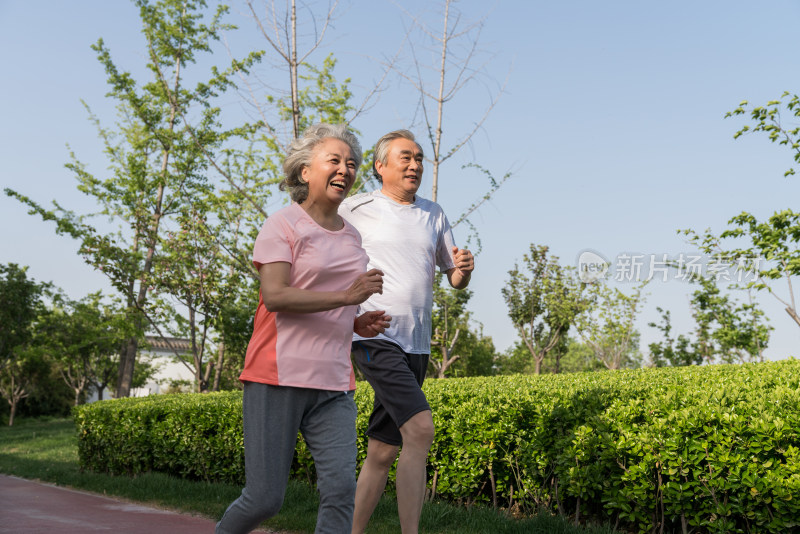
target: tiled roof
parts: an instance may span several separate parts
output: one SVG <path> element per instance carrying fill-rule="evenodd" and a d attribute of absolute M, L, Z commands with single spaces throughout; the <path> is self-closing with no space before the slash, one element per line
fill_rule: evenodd
<path fill-rule="evenodd" d="M 184 352 L 191 351 L 191 342 L 189 339 L 168 337 L 152 336 L 146 336 L 145 339 L 146 343 L 152 350 L 157 351 L 174 352 L 172 351 Z"/>

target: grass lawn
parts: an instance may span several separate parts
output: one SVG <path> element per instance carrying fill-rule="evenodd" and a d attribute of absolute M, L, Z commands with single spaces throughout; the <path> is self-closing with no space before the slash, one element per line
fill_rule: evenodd
<path fill-rule="evenodd" d="M 225 484 L 190 481 L 158 473 L 151 473 L 133 478 L 107 475 L 81 471 L 78 466 L 77 443 L 74 425 L 71 419 L 18 420 L 13 427 L 0 427 L 0 473 L 38 480 L 179 511 L 194 513 L 218 519 L 231 501 L 237 498 L 242 488 Z M 540 516 L 522 520 L 514 520 L 492 509 L 475 507 L 467 509 L 440 502 L 425 503 L 420 526 L 420 532 L 442 534 L 613 534 L 613 529 L 606 527 L 574 527 L 558 517 Z M 279 515 L 264 523 L 271 528 L 300 533 L 310 533 L 314 531 L 318 501 L 314 489 L 300 482 L 290 482 L 283 507 Z M 392 497 L 383 497 L 368 527 L 367 534 L 395 534 L 400 531 L 397 515 L 396 503 Z"/>

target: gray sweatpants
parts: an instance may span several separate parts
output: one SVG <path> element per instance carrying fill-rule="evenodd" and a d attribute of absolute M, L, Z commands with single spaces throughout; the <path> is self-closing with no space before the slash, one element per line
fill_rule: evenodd
<path fill-rule="evenodd" d="M 216 534 L 237 534 L 250 532 L 263 521 L 278 513 L 282 505 L 295 449 L 298 429 L 302 434 L 315 461 L 320 501 L 315 533 L 345 534 L 351 532 L 356 483 L 356 408 L 352 393 L 278 386 L 245 381 L 243 397 L 243 412 L 246 484 L 240 497 L 229 506 L 216 528 Z"/>

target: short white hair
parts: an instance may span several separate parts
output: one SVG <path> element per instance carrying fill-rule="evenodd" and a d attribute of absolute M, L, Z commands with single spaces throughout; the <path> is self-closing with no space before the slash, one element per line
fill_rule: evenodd
<path fill-rule="evenodd" d="M 292 141 L 287 155 L 283 163 L 284 179 L 280 184 L 280 190 L 288 190 L 292 201 L 302 204 L 308 196 L 308 183 L 301 178 L 302 170 L 310 165 L 315 147 L 326 139 L 337 139 L 343 141 L 349 146 L 357 169 L 362 163 L 362 150 L 359 142 L 355 135 L 349 130 L 345 124 L 335 124 L 317 123 L 307 128 L 300 137 Z"/>

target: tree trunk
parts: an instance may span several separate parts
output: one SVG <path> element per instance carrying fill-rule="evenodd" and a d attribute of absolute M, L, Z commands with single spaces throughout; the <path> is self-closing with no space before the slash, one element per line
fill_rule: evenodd
<path fill-rule="evenodd" d="M 213 382 L 212 387 L 212 391 L 219 391 L 222 369 L 224 362 L 225 350 L 225 346 L 224 339 L 221 339 L 218 346 L 218 354 L 217 361 L 215 369 Z"/>
<path fill-rule="evenodd" d="M 13 426 L 14 419 L 18 400 L 12 400 L 14 401 L 9 401 L 10 407 L 10 411 L 8 427 Z"/>
<path fill-rule="evenodd" d="M 448 35 L 449 9 L 450 1 L 445 2 L 445 10 L 443 23 L 442 43 L 440 73 L 440 79 L 437 102 L 437 122 L 435 134 L 434 147 L 432 177 L 432 185 L 431 200 L 436 203 L 438 195 L 438 182 L 439 168 L 441 161 L 441 147 L 444 95 L 447 50 L 449 42 Z"/>
<path fill-rule="evenodd" d="M 135 360 L 138 349 L 138 338 L 132 337 L 127 340 L 125 349 L 120 356 L 120 366 L 117 387 L 115 393 L 115 398 L 121 398 L 130 396 Z"/>
<path fill-rule="evenodd" d="M 300 137 L 299 124 L 300 111 L 299 108 L 298 83 L 298 63 L 297 59 L 296 26 L 296 9 L 295 0 L 291 1 L 291 59 L 289 63 L 290 71 L 291 96 L 292 102 L 292 111 L 294 138 L 296 139 Z"/>
<path fill-rule="evenodd" d="M 800 318 L 793 308 L 789 307 L 786 307 L 785 310 L 796 323 L 800 326 Z"/>
<path fill-rule="evenodd" d="M 535 365 L 534 372 L 537 375 L 541 374 L 541 366 L 543 359 L 544 358 L 534 357 L 534 361 Z"/>

